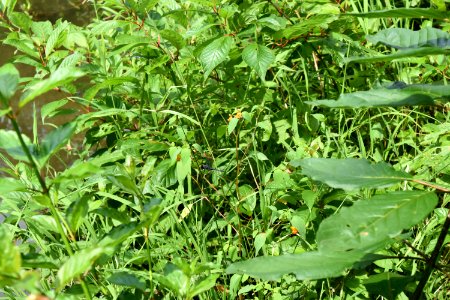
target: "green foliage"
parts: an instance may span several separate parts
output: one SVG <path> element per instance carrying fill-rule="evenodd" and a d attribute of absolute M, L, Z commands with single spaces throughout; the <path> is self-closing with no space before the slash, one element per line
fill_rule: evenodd
<path fill-rule="evenodd" d="M 52 299 L 255 299 L 384 298 L 393 299 L 446 298 L 449 285 L 447 271 L 449 170 L 448 64 L 449 40 L 447 2 L 401 1 L 203 1 L 107 0 L 85 1 L 79 6 L 94 12 L 86 25 L 78 26 L 64 20 L 38 21 L 26 2 L 0 0 L 0 25 L 4 30 L 1 43 L 15 50 L 7 65 L 0 66 L 0 122 L 8 121 L 0 130 L 0 216 L 5 216 L 0 227 L 0 291 L 10 298 L 45 297 Z"/>

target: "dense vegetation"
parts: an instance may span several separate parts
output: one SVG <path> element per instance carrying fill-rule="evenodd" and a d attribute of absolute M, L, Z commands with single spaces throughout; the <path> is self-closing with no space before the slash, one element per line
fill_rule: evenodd
<path fill-rule="evenodd" d="M 9 120 L 10 127 L 0 129 L 0 174 L 0 213 L 6 218 L 0 225 L 0 289 L 8 299 L 256 299 L 420 299 L 449 299 L 449 266 L 450 217 L 448 207 L 450 186 L 449 59 L 450 43 L 448 1 L 404 1 L 189 0 L 84 0 L 96 13 L 91 23 L 81 27 L 60 19 L 55 22 L 34 20 L 26 5 L 17 5 L 15 0 L 0 0 L 0 24 L 6 32 L 1 41 L 17 50 L 9 63 L 0 67 L 0 116 Z M 33 124 L 33 136 L 24 134 L 17 120 L 24 108 L 51 90 L 61 91 L 61 99 L 47 104 L 26 119 Z M 21 77 L 16 67 L 21 63 L 34 68 L 34 77 Z M 59 157 L 62 162 L 67 154 L 77 158 L 60 170 L 53 163 Z M 66 124 L 52 125 L 54 116 L 66 115 Z M 38 134 L 41 127 L 55 127 L 44 136 Z M 83 137 L 79 144 L 74 137 Z"/>

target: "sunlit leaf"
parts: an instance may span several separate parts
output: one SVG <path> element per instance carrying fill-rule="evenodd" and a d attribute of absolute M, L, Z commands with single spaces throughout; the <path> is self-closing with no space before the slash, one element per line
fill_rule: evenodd
<path fill-rule="evenodd" d="M 344 59 L 344 63 L 357 62 L 372 62 L 389 61 L 406 58 L 417 57 L 421 57 L 431 55 L 450 55 L 450 49 L 439 48 L 435 47 L 420 47 L 422 48 L 417 48 L 400 50 L 394 53 L 388 55 L 372 56 L 352 56 Z"/>
<path fill-rule="evenodd" d="M 18 70 L 11 64 L 7 64 L 0 67 L 0 100 L 3 107 L 0 108 L 5 108 L 8 106 L 8 102 L 13 95 L 16 91 L 20 76 Z"/>
<path fill-rule="evenodd" d="M 327 252 L 356 250 L 360 251 L 373 251 L 378 250 L 379 246 L 385 241 L 401 233 L 403 229 L 408 229 L 421 221 L 434 209 L 437 204 L 438 198 L 433 192 L 411 191 L 401 191 L 377 195 L 369 199 L 358 201 L 350 207 L 344 207 L 337 213 L 324 220 L 320 225 L 316 237 L 319 251 Z"/>
<path fill-rule="evenodd" d="M 90 269 L 95 262 L 105 251 L 105 247 L 93 247 L 95 248 L 90 248 L 79 251 L 69 258 L 61 267 L 58 271 L 57 276 L 57 285 L 59 290 L 63 289 L 69 282 L 75 279 Z"/>
<path fill-rule="evenodd" d="M 228 55 L 233 44 L 233 38 L 229 36 L 224 36 L 214 40 L 204 48 L 199 57 L 199 59 L 202 64 L 205 71 L 204 76 L 205 80 L 207 78 L 214 68 L 227 59 Z"/>
<path fill-rule="evenodd" d="M 4 178 L 0 178 L 0 196 L 10 192 L 17 191 L 21 191 L 26 190 L 26 185 L 25 185 L 19 180 L 14 178 L 6 177 L 2 177 Z"/>
<path fill-rule="evenodd" d="M 351 268 L 354 263 L 363 259 L 364 253 L 354 251 L 344 252 L 335 252 L 324 253 L 317 251 L 312 251 L 299 254 L 291 254 L 279 256 L 273 256 L 259 257 L 252 259 L 231 264 L 226 270 L 227 273 L 245 274 L 265 280 L 276 280 L 287 274 L 294 274 L 298 280 L 311 280 L 325 278 L 336 277 L 341 276 L 346 269 Z"/>
<path fill-rule="evenodd" d="M 144 291 L 146 287 L 145 280 L 144 280 L 138 276 L 129 272 L 121 271 L 123 272 L 118 272 L 114 273 L 107 279 L 110 283 L 123 286 L 126 286 L 138 289 Z"/>
<path fill-rule="evenodd" d="M 426 8 L 398 8 L 394 9 L 381 10 L 377 11 L 376 10 L 364 13 L 348 13 L 343 16 L 359 17 L 370 18 L 422 18 L 445 19 L 450 17 L 449 11 L 445 12 L 439 10 Z"/>
<path fill-rule="evenodd" d="M 383 88 L 366 91 L 360 91 L 341 95 L 337 100 L 327 100 L 307 101 L 306 103 L 317 106 L 323 106 L 337 108 L 349 108 L 372 107 L 379 107 L 386 106 L 390 107 L 424 105 L 433 105 L 435 100 L 441 98 L 450 96 L 450 86 L 416 85 L 412 85 L 402 88 Z"/>
<path fill-rule="evenodd" d="M 389 165 L 383 162 L 374 164 L 371 164 L 368 160 L 351 158 L 345 159 L 308 158 L 299 161 L 298 163 L 302 168 L 302 173 L 317 181 L 320 181 L 332 187 L 348 190 L 364 188 L 374 188 L 385 187 L 411 179 L 412 176 L 402 171 L 398 171 L 394 169 Z"/>
<path fill-rule="evenodd" d="M 78 68 L 69 67 L 67 68 L 60 68 L 51 74 L 49 78 L 39 81 L 28 88 L 22 97 L 19 103 L 19 106 L 22 107 L 28 103 L 36 98 L 36 97 L 45 93 L 56 87 L 69 83 L 76 79 L 86 74 Z"/>
<path fill-rule="evenodd" d="M 373 35 L 367 36 L 368 41 L 375 45 L 381 44 L 398 49 L 413 48 L 425 47 L 450 48 L 450 33 L 435 28 L 427 27 L 418 31 L 414 31 L 404 28 L 390 28 L 382 30 Z"/>
<path fill-rule="evenodd" d="M 13 235 L 8 230 L 6 226 L 0 223 L 0 247 L 1 251 L 0 256 L 0 287 L 7 286 L 11 284 L 16 280 L 20 280 L 19 273 L 21 266 L 21 256 L 18 247 L 14 244 L 13 239 Z"/>
<path fill-rule="evenodd" d="M 252 68 L 263 81 L 265 80 L 266 73 L 271 63 L 275 60 L 275 56 L 270 49 L 263 45 L 261 45 L 254 43 L 256 44 L 251 44 L 246 47 L 243 51 L 242 56 L 243 60 Z"/>

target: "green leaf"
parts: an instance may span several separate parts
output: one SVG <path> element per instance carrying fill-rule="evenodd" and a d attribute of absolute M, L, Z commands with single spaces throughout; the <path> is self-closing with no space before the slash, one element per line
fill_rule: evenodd
<path fill-rule="evenodd" d="M 112 176 L 114 175 L 108 175 L 107 177 L 110 182 L 111 180 L 111 182 L 122 190 L 131 194 L 135 195 L 139 195 L 140 192 L 135 182 L 130 179 L 129 177 L 122 175 L 118 175 Z"/>
<path fill-rule="evenodd" d="M 5 108 L 9 106 L 8 102 L 15 93 L 18 85 L 20 76 L 18 70 L 11 64 L 4 64 L 0 69 L 0 100 L 2 104 L 3 108 Z"/>
<path fill-rule="evenodd" d="M 239 119 L 234 117 L 229 121 L 229 123 L 227 127 L 227 132 L 229 136 L 232 132 L 233 132 L 237 125 L 239 121 Z"/>
<path fill-rule="evenodd" d="M 222 275 L 218 274 L 211 274 L 202 279 L 194 284 L 189 290 L 188 297 L 188 299 L 192 299 L 196 296 L 211 289 L 215 286 L 217 278 Z"/>
<path fill-rule="evenodd" d="M 38 160 L 40 165 L 43 166 L 51 156 L 57 152 L 62 146 L 66 144 L 74 132 L 76 128 L 76 122 L 69 122 L 57 128 L 46 135 L 40 144 L 37 153 L 34 153 Z"/>
<path fill-rule="evenodd" d="M 81 225 L 84 220 L 85 217 L 87 216 L 89 207 L 88 202 L 91 198 L 89 195 L 85 195 L 80 198 L 76 199 L 75 201 L 71 203 L 67 210 L 66 214 L 66 218 L 70 227 L 72 231 L 77 231 L 78 229 Z"/>
<path fill-rule="evenodd" d="M 35 99 L 36 97 L 45 93 L 56 87 L 69 83 L 76 79 L 86 74 L 79 69 L 71 67 L 67 68 L 60 68 L 50 75 L 48 79 L 41 80 L 29 87 L 26 92 L 22 97 L 19 103 L 19 107 L 23 107 L 25 105 L 29 102 Z"/>
<path fill-rule="evenodd" d="M 172 291 L 175 295 L 183 297 L 187 294 L 189 287 L 189 277 L 185 274 L 181 268 L 176 265 L 172 263 L 168 263 L 164 268 L 164 275 L 158 274 L 152 274 L 156 281 L 166 288 Z"/>
<path fill-rule="evenodd" d="M 449 12 L 445 11 L 445 12 L 438 10 L 434 9 L 422 8 L 398 8 L 396 9 L 389 9 L 385 10 L 373 11 L 365 13 L 349 13 L 342 15 L 345 16 L 357 17 L 370 18 L 422 18 L 445 19 L 450 17 Z"/>
<path fill-rule="evenodd" d="M 68 169 L 67 169 L 51 181 L 55 183 L 57 182 L 61 182 L 65 180 L 70 180 L 72 181 L 78 179 L 84 179 L 92 175 L 99 174 L 101 174 L 103 170 L 98 166 L 90 162 L 77 162 L 79 163 L 75 163 Z"/>
<path fill-rule="evenodd" d="M 120 225 L 114 228 L 102 239 L 98 242 L 98 246 L 107 247 L 111 246 L 112 247 L 120 244 L 137 231 L 141 229 L 145 224 L 136 222 L 131 222 L 129 223 Z"/>
<path fill-rule="evenodd" d="M 93 247 L 95 248 L 90 248 L 79 251 L 69 258 L 61 267 L 58 271 L 57 276 L 57 289 L 62 290 L 65 286 L 67 284 L 89 270 L 97 259 L 107 250 L 103 247 Z"/>
<path fill-rule="evenodd" d="M 368 41 L 375 45 L 381 44 L 398 49 L 413 48 L 425 47 L 450 48 L 450 34 L 444 31 L 435 28 L 427 27 L 418 31 L 414 31 L 403 28 L 390 28 L 379 31 L 375 35 L 367 36 Z"/>
<path fill-rule="evenodd" d="M 431 55 L 450 55 L 450 49 L 446 49 L 434 47 L 421 47 L 423 48 L 408 49 L 404 50 L 400 50 L 392 54 L 369 57 L 352 57 L 344 58 L 344 63 L 357 62 L 372 62 L 389 61 L 404 58 L 419 57 Z"/>
<path fill-rule="evenodd" d="M 311 105 L 331 107 L 334 108 L 349 108 L 372 107 L 379 107 L 388 106 L 388 107 L 424 105 L 433 105 L 435 99 L 437 99 L 450 96 L 450 86 L 414 85 L 407 86 L 403 88 L 396 88 L 393 84 L 393 88 L 383 88 L 366 91 L 360 91 L 341 95 L 337 100 L 329 100 L 307 101 L 305 102 Z"/>
<path fill-rule="evenodd" d="M 8 231 L 6 226 L 0 223 L 0 247 L 1 251 L 0 258 L 0 287 L 4 287 L 13 284 L 16 280 L 20 280 L 19 274 L 21 266 L 21 256 L 18 247 L 14 244 L 13 239 L 13 235 Z"/>
<path fill-rule="evenodd" d="M 345 190 L 353 190 L 363 188 L 376 188 L 385 187 L 411 179 L 412 176 L 402 171 L 397 171 L 387 164 L 383 162 L 375 164 L 371 164 L 368 160 L 351 158 L 345 159 L 308 158 L 301 160 L 299 164 L 302 168 L 302 172 L 314 180 L 320 181 L 334 188 L 341 188 Z"/>
<path fill-rule="evenodd" d="M 205 81 L 214 68 L 227 59 L 228 55 L 233 44 L 233 38 L 229 36 L 224 36 L 219 38 L 215 39 L 209 44 L 205 47 L 198 58 L 202 64 L 205 71 L 204 75 Z"/>
<path fill-rule="evenodd" d="M 16 132 L 9 130 L 0 129 L 0 149 L 4 149 L 7 153 L 9 155 L 14 159 L 24 161 L 28 161 L 28 158 L 23 150 Z M 34 146 L 31 141 L 27 136 L 22 134 L 22 138 L 24 141 L 26 146 L 33 152 Z"/>
<path fill-rule="evenodd" d="M 254 43 L 256 44 L 251 44 L 246 47 L 243 52 L 242 55 L 243 60 L 254 70 L 263 82 L 265 79 L 266 73 L 271 63 L 275 60 L 275 56 L 270 49 L 263 45 L 261 45 Z"/>
<path fill-rule="evenodd" d="M 121 77 L 117 77 L 106 79 L 106 80 L 91 87 L 87 90 L 86 91 L 84 95 L 84 98 L 88 100 L 92 100 L 100 90 L 106 88 L 111 87 L 117 85 L 121 85 L 125 83 L 128 83 L 139 84 L 139 82 L 135 77 L 127 76 L 123 76 Z"/>
<path fill-rule="evenodd" d="M 282 30 L 277 32 L 275 35 L 276 38 L 279 38 L 283 37 L 287 39 L 294 39 L 307 34 L 312 31 L 318 28 L 324 29 L 328 28 L 328 24 L 338 19 L 338 15 L 330 15 L 322 14 L 320 15 L 316 15 L 312 16 L 308 19 L 302 20 L 298 23 L 291 26 L 289 26 Z"/>
<path fill-rule="evenodd" d="M 146 287 L 146 284 L 144 280 L 136 275 L 128 272 L 122 271 L 124 272 L 117 272 L 113 274 L 107 279 L 110 283 L 123 286 L 126 286 L 138 289 L 144 291 Z"/>
<path fill-rule="evenodd" d="M 311 280 L 341 276 L 345 270 L 351 267 L 356 261 L 360 261 L 364 257 L 363 253 L 352 251 L 342 253 L 324 253 L 317 251 L 313 251 L 300 254 L 291 254 L 279 256 L 275 256 L 259 257 L 252 259 L 231 264 L 226 270 L 227 273 L 245 274 L 265 280 L 277 280 L 283 275 L 292 273 L 296 276 L 298 280 Z"/>
<path fill-rule="evenodd" d="M 2 177 L 4 178 L 0 178 L 0 196 L 10 192 L 17 191 L 22 191 L 26 190 L 27 187 L 18 179 L 7 177 Z"/>
<path fill-rule="evenodd" d="M 182 183 L 185 178 L 190 174 L 191 170 L 191 156 L 190 149 L 188 148 L 182 148 L 179 154 L 180 156 L 180 160 L 178 160 L 177 159 L 176 168 L 177 179 L 179 183 Z"/>
<path fill-rule="evenodd" d="M 387 299 L 392 300 L 397 299 L 397 296 L 405 290 L 406 285 L 415 280 L 414 277 L 402 275 L 390 272 L 386 272 L 384 273 L 376 274 L 369 277 L 362 282 L 366 288 L 368 292 L 374 295 L 381 295 Z"/>
<path fill-rule="evenodd" d="M 326 252 L 349 251 L 353 250 L 362 251 L 375 251 L 387 241 L 399 234 L 405 229 L 408 229 L 421 221 L 434 209 L 437 204 L 438 199 L 434 192 L 410 191 L 401 191 L 377 195 L 369 199 L 357 201 L 353 206 L 343 208 L 336 214 L 331 216 L 323 221 L 320 225 L 316 237 L 319 251 Z"/>
<path fill-rule="evenodd" d="M 50 55 L 54 48 L 58 47 L 64 40 L 65 36 L 66 36 L 67 32 L 65 32 L 69 25 L 68 21 L 64 21 L 64 22 L 58 25 L 51 33 L 47 40 L 46 46 L 45 49 L 45 55 L 48 56 Z"/>
<path fill-rule="evenodd" d="M 166 29 L 161 31 L 160 30 L 161 37 L 167 40 L 168 41 L 178 50 L 182 49 L 186 44 L 186 43 L 182 36 L 177 32 L 173 30 L 170 30 Z"/>

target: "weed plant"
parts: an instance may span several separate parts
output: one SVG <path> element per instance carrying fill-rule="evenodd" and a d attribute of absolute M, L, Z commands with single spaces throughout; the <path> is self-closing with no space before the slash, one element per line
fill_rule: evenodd
<path fill-rule="evenodd" d="M 2 173 L 0 180 L 0 213 L 5 217 L 0 226 L 0 287 L 5 299 L 442 299 L 449 298 L 448 249 L 450 218 L 448 207 L 449 178 L 448 59 L 450 43 L 448 1 L 218 1 L 96 0 L 84 1 L 96 14 L 87 26 L 78 26 L 64 20 L 36 21 L 13 0 L 0 0 L 0 26 L 8 32 L 1 42 L 18 50 L 8 64 L 0 67 L 0 115 L 8 119 L 12 127 L 0 129 Z M 16 117 L 39 96 L 56 89 L 69 95 L 45 105 L 29 122 L 51 124 L 54 116 L 66 114 L 76 105 L 80 114 L 44 135 L 25 136 Z M 56 171 L 48 161 L 66 151 L 78 157 L 62 171 Z M 16 67 L 21 63 L 34 67 L 34 77 L 21 77 Z M 84 136 L 82 144 L 70 143 L 75 133 Z"/>

